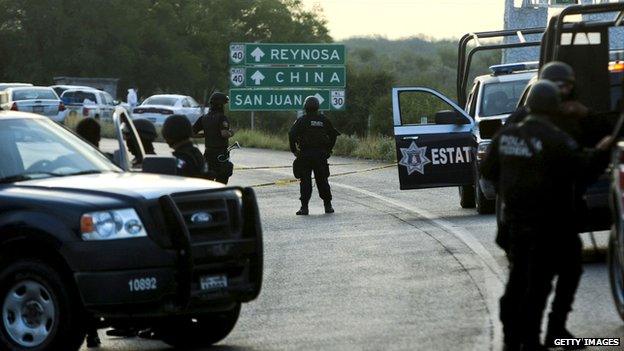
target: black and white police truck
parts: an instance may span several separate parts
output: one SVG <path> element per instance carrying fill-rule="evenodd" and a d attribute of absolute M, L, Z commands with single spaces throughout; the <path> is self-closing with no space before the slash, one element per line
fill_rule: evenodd
<path fill-rule="evenodd" d="M 0 350 L 77 350 L 84 340 L 85 326 L 97 322 L 100 328 L 115 326 L 153 330 L 154 336 L 176 347 L 193 347 L 210 345 L 224 339 L 235 326 L 243 303 L 253 301 L 260 293 L 263 271 L 263 247 L 260 215 L 252 188 L 226 187 L 210 181 L 172 176 L 176 168 L 175 158 L 145 157 L 142 163 L 144 170 L 162 174 L 131 173 L 127 142 L 140 144 L 132 122 L 121 108 L 117 108 L 113 117 L 120 147 L 114 154 L 117 166 L 109 158 L 63 127 L 37 115 L 10 111 L 0 112 L 0 304 L 2 319 L 0 323 Z M 130 132 L 121 138 L 121 130 Z"/>
<path fill-rule="evenodd" d="M 545 28 L 485 32 L 467 34 L 460 40 L 457 79 L 457 102 L 430 88 L 418 87 L 406 87 L 394 88 L 392 92 L 394 130 L 401 190 L 459 186 L 460 205 L 465 208 L 476 207 L 479 214 L 494 213 L 495 201 L 485 196 L 483 186 L 479 181 L 479 162 L 486 153 L 492 137 L 501 127 L 506 119 L 516 108 L 519 99 L 531 79 L 537 75 L 538 62 L 523 62 L 491 66 L 491 73 L 475 77 L 471 90 L 467 89 L 473 56 L 481 51 L 535 47 L 541 45 L 539 40 L 527 41 L 527 37 L 541 36 Z M 514 36 L 517 41 L 506 44 L 486 43 L 487 39 L 500 39 Z M 468 46 L 473 42 L 477 43 L 473 49 Z"/>

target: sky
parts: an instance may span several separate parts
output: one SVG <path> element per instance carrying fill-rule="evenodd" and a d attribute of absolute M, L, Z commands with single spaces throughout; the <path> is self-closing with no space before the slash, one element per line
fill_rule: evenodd
<path fill-rule="evenodd" d="M 436 38 L 458 38 L 467 32 L 503 29 L 504 5 L 505 0 L 302 0 L 309 9 L 318 4 L 322 7 L 332 36 L 336 41 L 355 36 L 381 35 L 390 39 L 395 39 L 421 35 Z"/>

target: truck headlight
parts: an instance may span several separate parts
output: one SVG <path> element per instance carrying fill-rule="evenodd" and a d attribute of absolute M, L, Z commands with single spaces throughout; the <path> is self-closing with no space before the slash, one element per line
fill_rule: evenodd
<path fill-rule="evenodd" d="M 82 239 L 86 241 L 105 240 L 112 240 L 132 238 L 143 237 L 147 236 L 145 229 L 138 215 L 134 209 L 118 209 L 120 210 L 101 211 L 84 214 L 81 218 L 81 229 Z"/>

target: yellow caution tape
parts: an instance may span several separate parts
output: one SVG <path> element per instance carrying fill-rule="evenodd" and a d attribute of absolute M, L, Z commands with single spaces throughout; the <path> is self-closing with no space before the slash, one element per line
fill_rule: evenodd
<path fill-rule="evenodd" d="M 372 168 L 361 170 L 352 171 L 339 173 L 331 175 L 330 174 L 330 178 L 341 176 L 356 174 L 370 172 L 384 169 L 389 168 L 396 166 L 396 163 L 393 164 L 390 164 Z M 286 186 L 294 183 L 298 183 L 300 179 L 290 178 L 285 179 L 279 179 L 274 182 L 257 184 L 251 186 L 256 188 L 260 187 L 277 186 Z"/>

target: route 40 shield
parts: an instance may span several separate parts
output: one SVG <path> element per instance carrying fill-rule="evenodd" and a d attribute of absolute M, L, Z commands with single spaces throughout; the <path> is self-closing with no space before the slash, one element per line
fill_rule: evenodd
<path fill-rule="evenodd" d="M 230 47 L 230 59 L 233 64 L 240 64 L 244 62 L 245 58 L 245 45 L 243 44 L 231 44 Z"/>
<path fill-rule="evenodd" d="M 236 87 L 240 87 L 244 85 L 246 77 L 245 76 L 245 69 L 243 68 L 233 68 L 231 69 L 230 70 L 230 80 L 232 85 Z"/>
<path fill-rule="evenodd" d="M 340 110 L 344 109 L 345 105 L 345 91 L 343 90 L 338 90 L 334 91 L 331 91 L 331 101 L 332 109 L 335 110 Z"/>

